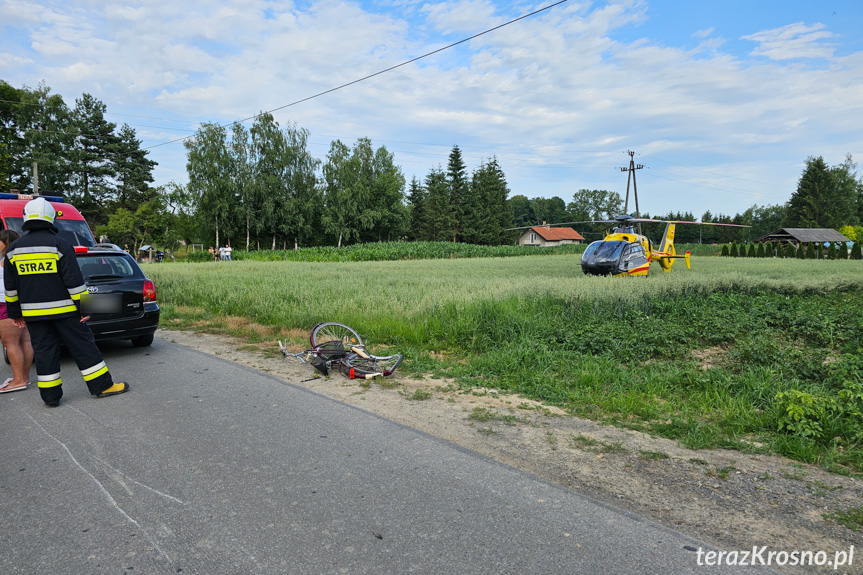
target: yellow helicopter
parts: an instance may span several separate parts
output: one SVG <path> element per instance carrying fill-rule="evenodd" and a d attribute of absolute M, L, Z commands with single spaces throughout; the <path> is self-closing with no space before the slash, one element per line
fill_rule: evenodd
<path fill-rule="evenodd" d="M 710 225 L 733 227 L 750 227 L 741 225 L 678 220 L 662 220 L 632 217 L 628 215 L 621 215 L 613 220 L 570 222 L 553 225 L 596 224 L 615 224 L 614 228 L 601 240 L 591 242 L 582 255 L 581 265 L 583 273 L 592 275 L 633 276 L 647 276 L 652 262 L 658 262 L 661 269 L 669 273 L 675 260 L 680 259 L 685 260 L 687 269 L 691 269 L 690 251 L 678 256 L 674 243 L 676 224 L 687 224 Z M 657 249 L 649 238 L 635 229 L 635 225 L 643 223 L 666 223 L 662 239 Z"/>
<path fill-rule="evenodd" d="M 598 223 L 615 223 L 616 227 L 601 240 L 593 242 L 588 246 L 582 256 L 581 266 L 584 273 L 592 275 L 635 276 L 647 276 L 652 261 L 658 262 L 663 271 L 670 272 L 675 259 L 685 259 L 687 269 L 691 269 L 690 251 L 686 251 L 683 255 L 677 255 L 674 243 L 676 223 L 702 223 L 696 222 L 670 221 L 636 218 L 626 215 L 620 215 L 612 222 L 594 222 Z M 652 241 L 644 235 L 635 231 L 634 223 L 666 223 L 665 230 L 658 248 L 654 248 Z"/>

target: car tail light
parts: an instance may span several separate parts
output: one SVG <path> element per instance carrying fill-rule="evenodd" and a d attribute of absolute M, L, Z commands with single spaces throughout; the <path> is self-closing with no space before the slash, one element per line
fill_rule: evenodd
<path fill-rule="evenodd" d="M 74 249 L 76 254 L 81 253 L 87 253 L 88 251 L 88 247 L 84 246 L 74 246 Z"/>
<path fill-rule="evenodd" d="M 143 302 L 153 302 L 157 301 L 157 299 L 155 287 L 152 281 L 146 278 L 143 285 Z"/>

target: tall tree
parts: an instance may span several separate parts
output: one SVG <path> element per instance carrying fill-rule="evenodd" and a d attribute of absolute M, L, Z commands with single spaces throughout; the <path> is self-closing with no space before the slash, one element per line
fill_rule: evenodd
<path fill-rule="evenodd" d="M 452 210 L 450 188 L 445 171 L 439 166 L 430 170 L 425 179 L 425 187 L 428 193 L 428 239 L 435 241 L 452 241 L 456 223 Z"/>
<path fill-rule="evenodd" d="M 449 156 L 447 170 L 447 182 L 450 189 L 450 211 L 453 217 L 452 242 L 460 241 L 464 219 L 467 217 L 465 212 L 468 208 L 469 198 L 469 184 L 466 173 L 466 167 L 459 147 L 454 145 Z"/>
<path fill-rule="evenodd" d="M 223 237 L 230 237 L 232 230 L 232 215 L 236 206 L 232 192 L 233 188 L 231 177 L 231 163 L 227 143 L 227 134 L 225 128 L 216 124 L 204 123 L 193 137 L 183 142 L 187 150 L 187 171 L 189 178 L 187 189 L 194 199 L 201 224 L 206 228 L 207 235 L 214 234 L 216 247 L 221 245 Z"/>
<path fill-rule="evenodd" d="M 72 113 L 76 134 L 71 154 L 74 189 L 74 199 L 80 210 L 91 220 L 102 221 L 104 205 L 115 197 L 116 157 L 119 150 L 119 138 L 114 132 L 116 125 L 103 118 L 106 111 L 106 105 L 86 92 L 82 97 L 76 100 L 76 106 Z"/>
<path fill-rule="evenodd" d="M 276 207 L 277 211 L 285 215 L 281 220 L 281 230 L 286 237 L 293 238 L 295 249 L 302 243 L 309 241 L 318 225 L 323 206 L 322 190 L 318 187 L 316 173 L 322 162 L 312 156 L 308 149 L 309 131 L 291 124 L 283 130 L 288 150 L 288 172 L 287 176 L 288 193 Z"/>
<path fill-rule="evenodd" d="M 408 229 L 408 238 L 415 241 L 428 240 L 428 235 L 427 231 L 428 225 L 428 219 L 427 192 L 415 175 L 411 180 L 408 195 L 409 224 Z"/>
<path fill-rule="evenodd" d="M 247 251 L 250 247 L 252 228 L 257 232 L 262 226 L 259 211 L 259 189 L 256 185 L 253 162 L 249 132 L 241 122 L 233 122 L 231 129 L 231 140 L 227 152 L 230 165 L 228 169 L 231 181 L 231 192 L 238 204 L 238 215 L 242 220 L 242 226 L 245 233 L 245 246 Z"/>
<path fill-rule="evenodd" d="M 407 231 L 408 215 L 404 194 L 405 178 L 401 170 L 394 162 L 394 155 L 382 146 L 375 150 L 372 162 L 370 189 L 370 195 L 367 208 L 373 211 L 375 215 L 373 224 L 368 237 L 378 241 L 398 239 Z"/>
<path fill-rule="evenodd" d="M 72 135 L 70 112 L 61 96 L 50 93 L 50 89 L 42 83 L 35 91 L 28 88 L 14 89 L 7 83 L 0 81 L 0 143 L 5 142 L 8 154 L 5 168 L 0 166 L 3 177 L 2 190 L 16 189 L 28 192 L 34 185 L 34 164 L 38 166 L 38 186 L 40 193 L 69 195 L 70 190 L 69 157 Z"/>
<path fill-rule="evenodd" d="M 136 210 L 139 205 L 151 199 L 155 198 L 156 194 L 148 185 L 154 181 L 152 172 L 157 163 L 147 158 L 148 152 L 141 149 L 135 130 L 125 123 L 120 131 L 116 154 L 114 158 L 118 186 L 116 200 L 118 206 L 131 210 Z"/>
<path fill-rule="evenodd" d="M 806 166 L 798 183 L 798 187 L 789 200 L 786 222 L 786 227 L 838 228 L 856 216 L 854 199 L 850 194 L 849 185 L 841 186 L 837 181 L 838 175 L 828 167 L 823 157 L 807 158 Z"/>
<path fill-rule="evenodd" d="M 513 213 L 514 226 L 522 227 L 535 225 L 537 222 L 531 202 L 525 195 L 514 195 L 509 200 L 510 207 Z"/>
<path fill-rule="evenodd" d="M 569 219 L 576 221 L 610 220 L 621 214 L 623 209 L 623 201 L 618 193 L 604 190 L 593 190 L 581 189 L 573 195 L 572 202 L 568 205 Z"/>
<path fill-rule="evenodd" d="M 535 198 L 530 201 L 535 215 L 537 224 L 545 223 L 552 224 L 568 221 L 569 217 L 566 204 L 562 198 L 555 196 L 551 198 Z"/>
<path fill-rule="evenodd" d="M 776 205 L 753 206 L 752 228 L 750 232 L 752 238 L 758 238 L 776 231 L 782 227 L 782 224 L 786 217 L 787 206 L 778 204 Z"/>
<path fill-rule="evenodd" d="M 832 167 L 830 171 L 836 187 L 835 211 L 837 220 L 843 218 L 842 224 L 859 225 L 863 219 L 863 179 L 857 177 L 856 171 L 857 165 L 851 154 L 847 154 L 842 164 Z"/>
<path fill-rule="evenodd" d="M 472 218 L 466 221 L 464 235 L 464 242 L 487 245 L 496 245 L 504 242 L 508 235 L 504 230 L 513 226 L 513 214 L 511 205 L 507 202 L 509 191 L 504 174 L 496 158 L 492 158 L 487 162 L 483 162 L 478 169 L 474 171 L 471 182 L 470 207 Z"/>
<path fill-rule="evenodd" d="M 19 127 L 18 119 L 21 96 L 21 91 L 0 79 L 0 192 L 7 192 L 13 188 L 14 183 L 21 173 L 16 161 L 16 156 L 24 147 L 24 139 Z"/>
<path fill-rule="evenodd" d="M 199 227 L 196 221 L 194 199 L 186 187 L 172 182 L 157 189 L 169 216 L 168 221 L 170 229 L 166 230 L 165 236 L 169 239 L 171 248 L 182 239 L 188 247 L 199 237 Z"/>
<path fill-rule="evenodd" d="M 323 166 L 324 208 L 321 218 L 322 225 L 326 232 L 337 237 L 337 247 L 341 247 L 343 241 L 348 242 L 353 238 L 358 238 L 362 227 L 360 216 L 360 209 L 362 202 L 362 192 L 357 172 L 353 169 L 350 150 L 344 143 L 337 139 L 332 142 L 326 161 Z"/>

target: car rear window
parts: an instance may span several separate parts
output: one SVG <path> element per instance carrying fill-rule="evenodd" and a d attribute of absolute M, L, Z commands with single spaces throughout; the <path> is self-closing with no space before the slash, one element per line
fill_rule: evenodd
<path fill-rule="evenodd" d="M 92 277 L 104 276 L 126 278 L 144 278 L 143 274 L 139 267 L 130 256 L 123 254 L 99 254 L 95 255 L 79 256 L 77 260 L 85 281 Z"/>

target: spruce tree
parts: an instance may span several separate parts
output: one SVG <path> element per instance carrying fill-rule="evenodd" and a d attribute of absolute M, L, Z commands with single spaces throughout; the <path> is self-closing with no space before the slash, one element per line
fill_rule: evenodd
<path fill-rule="evenodd" d="M 470 204 L 473 215 L 466 221 L 472 221 L 471 227 L 465 225 L 465 242 L 476 243 L 486 245 L 498 245 L 509 239 L 508 235 L 504 230 L 513 227 L 513 214 L 511 206 L 507 200 L 509 192 L 505 177 L 495 157 L 484 163 L 474 172 L 471 182 L 471 199 Z"/>
<path fill-rule="evenodd" d="M 141 141 L 137 139 L 135 130 L 125 123 L 120 131 L 116 155 L 114 161 L 116 172 L 116 178 L 118 182 L 116 199 L 117 205 L 134 213 L 140 205 L 153 198 L 154 194 L 149 185 L 154 181 L 152 172 L 157 163 L 147 158 L 148 152 L 140 148 Z"/>
<path fill-rule="evenodd" d="M 424 182 L 427 193 L 427 202 L 428 216 L 427 239 L 433 241 L 452 241 L 455 226 L 455 222 L 450 201 L 450 195 L 446 175 L 441 168 L 437 167 L 432 169 L 427 175 Z"/>
<path fill-rule="evenodd" d="M 853 162 L 847 159 L 846 164 L 830 169 L 822 157 L 813 158 L 809 157 L 807 161 L 806 167 L 798 183 L 797 189 L 789 199 L 785 226 L 794 227 L 837 228 L 854 217 L 855 197 L 856 187 L 853 181 Z"/>
<path fill-rule="evenodd" d="M 446 180 L 449 187 L 450 197 L 450 209 L 453 219 L 452 242 L 461 241 L 462 230 L 467 215 L 469 199 L 469 183 L 467 179 L 465 166 L 460 149 L 455 145 L 452 149 L 449 157 L 446 176 Z"/>
<path fill-rule="evenodd" d="M 806 259 L 816 259 L 816 252 L 814 244 L 810 242 L 811 243 L 807 243 L 806 254 Z"/>
<path fill-rule="evenodd" d="M 116 198 L 116 189 L 112 180 L 117 176 L 116 159 L 120 150 L 120 139 L 114 132 L 116 125 L 106 120 L 104 116 L 107 110 L 105 104 L 87 93 L 77 100 L 73 113 L 76 135 L 71 155 L 73 180 L 76 185 L 76 193 L 74 199 L 79 209 L 91 223 L 107 221 L 107 217 L 103 217 L 103 209 L 106 203 Z"/>
<path fill-rule="evenodd" d="M 720 255 L 724 257 L 728 257 L 730 254 L 729 244 L 723 244 Z"/>
<path fill-rule="evenodd" d="M 850 259 L 855 260 L 859 260 L 863 259 L 863 250 L 861 250 L 861 242 L 859 241 L 855 241 L 851 249 L 850 255 Z"/>
<path fill-rule="evenodd" d="M 797 256 L 797 251 L 795 246 L 792 242 L 788 242 L 785 247 L 784 257 L 787 259 L 794 258 Z"/>
<path fill-rule="evenodd" d="M 759 243 L 756 248 L 755 253 L 755 257 L 762 258 L 766 257 L 765 256 L 765 247 L 763 243 Z"/>
<path fill-rule="evenodd" d="M 837 259 L 837 252 L 835 242 L 830 242 L 830 246 L 828 248 L 826 256 L 826 259 L 833 260 Z"/>
<path fill-rule="evenodd" d="M 796 255 L 798 259 L 807 259 L 808 244 L 801 243 L 797 246 Z"/>
<path fill-rule="evenodd" d="M 750 243 L 746 255 L 746 257 L 752 258 L 756 257 L 756 251 L 755 244 L 751 243 Z"/>
<path fill-rule="evenodd" d="M 428 219 L 427 192 L 418 179 L 414 176 L 411 181 L 409 190 L 408 199 L 410 214 L 408 236 L 411 240 L 418 241 L 424 241 L 429 239 L 428 234 Z"/>

